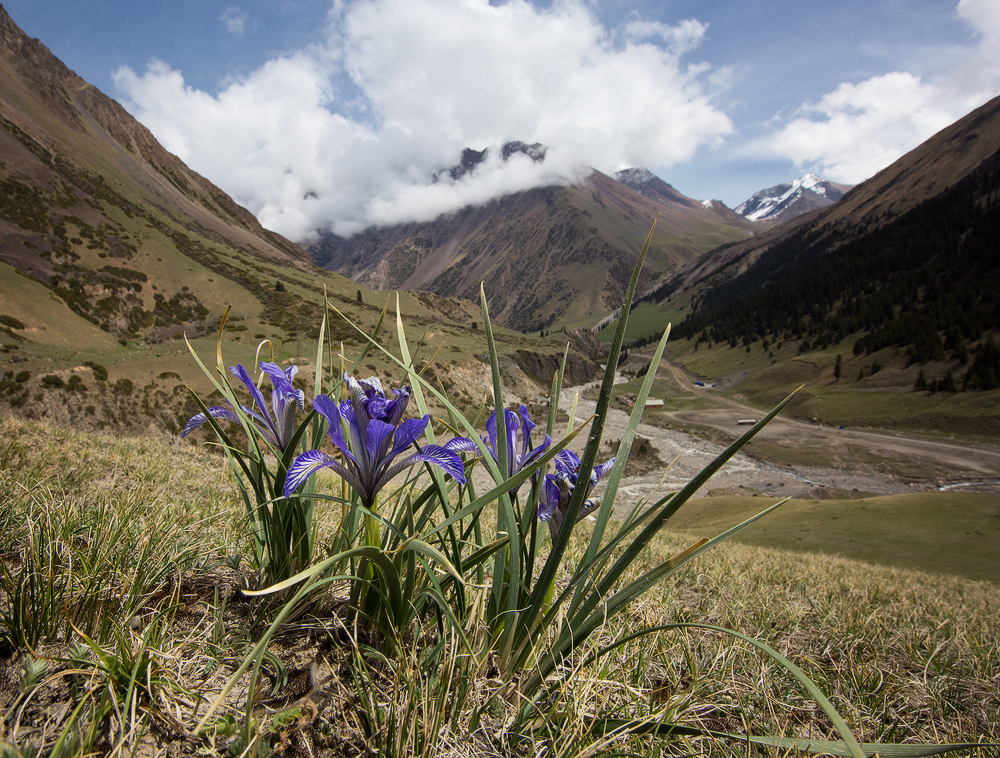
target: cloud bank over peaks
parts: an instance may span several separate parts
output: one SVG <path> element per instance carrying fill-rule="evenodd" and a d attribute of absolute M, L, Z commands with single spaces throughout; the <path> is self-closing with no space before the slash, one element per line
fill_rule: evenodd
<path fill-rule="evenodd" d="M 141 75 L 125 67 L 115 72 L 115 87 L 124 104 L 165 146 L 253 211 L 264 226 L 300 241 L 325 228 L 346 236 L 370 225 L 430 219 L 442 213 L 530 187 L 579 180 L 592 166 L 608 173 L 634 164 L 667 167 L 690 159 L 699 147 L 716 145 L 734 129 L 730 119 L 712 103 L 720 69 L 681 60 L 698 47 L 707 27 L 692 18 L 672 26 L 631 15 L 620 28 L 605 28 L 582 1 L 558 0 L 545 9 L 520 0 L 492 4 L 485 0 L 360 0 L 333 4 L 324 43 L 274 59 L 247 76 L 223 83 L 214 95 L 185 85 L 183 73 L 154 60 Z M 440 173 L 457 164 L 464 148 L 491 148 L 485 162 L 457 180 Z M 503 162 L 499 147 L 513 139 L 548 147 L 544 163 L 516 153 Z"/>

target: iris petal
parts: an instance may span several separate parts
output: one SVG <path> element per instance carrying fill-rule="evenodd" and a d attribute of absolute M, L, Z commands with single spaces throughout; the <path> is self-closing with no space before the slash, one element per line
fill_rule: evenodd
<path fill-rule="evenodd" d="M 423 435 L 429 422 L 429 416 L 425 416 L 419 419 L 406 419 L 399 425 L 396 431 L 393 448 L 392 455 L 394 457 L 407 448 Z"/>
<path fill-rule="evenodd" d="M 355 477 L 338 461 L 321 451 L 311 450 L 303 453 L 296 457 L 289 469 L 286 477 L 283 494 L 286 498 L 291 496 L 310 476 L 321 468 L 328 467 L 333 469 L 354 487 L 359 487 Z"/>
<path fill-rule="evenodd" d="M 328 435 L 332 443 L 357 466 L 359 461 L 356 460 L 344 438 L 341 422 L 341 414 L 336 403 L 327 396 L 320 394 L 313 401 L 313 408 L 328 421 Z"/>
<path fill-rule="evenodd" d="M 592 483 L 596 483 L 600 479 L 613 467 L 617 457 L 614 457 L 593 469 L 592 479 Z"/>
<path fill-rule="evenodd" d="M 209 415 L 215 418 L 223 418 L 232 421 L 236 423 L 240 423 L 240 418 L 231 408 L 223 406 L 215 406 L 208 409 Z M 198 413 L 188 421 L 183 430 L 181 436 L 185 437 L 192 431 L 199 426 L 207 422 L 207 416 L 203 413 Z"/>
<path fill-rule="evenodd" d="M 404 470 L 417 462 L 426 462 L 436 465 L 452 476 L 457 481 L 464 484 L 466 480 L 463 463 L 457 454 L 438 445 L 427 445 L 416 452 L 386 469 L 379 477 L 377 482 L 379 489 Z"/>
<path fill-rule="evenodd" d="M 386 408 L 386 420 L 393 425 L 398 426 L 406 410 L 411 394 L 411 389 L 409 385 L 404 385 L 395 391 L 395 399 L 387 403 Z"/>
<path fill-rule="evenodd" d="M 386 455 L 394 435 L 397 430 L 392 425 L 378 419 L 371 419 L 368 425 L 366 447 L 366 462 L 363 468 L 362 477 L 365 481 L 374 481 L 376 470 L 383 468 L 396 454 Z"/>

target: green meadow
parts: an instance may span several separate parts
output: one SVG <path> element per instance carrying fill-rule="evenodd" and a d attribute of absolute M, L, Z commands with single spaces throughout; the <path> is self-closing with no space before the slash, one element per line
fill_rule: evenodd
<path fill-rule="evenodd" d="M 497 697 L 499 682 L 490 668 L 463 668 L 462 646 L 447 649 L 431 671 L 422 662 L 437 638 L 433 624 L 395 655 L 371 641 L 350 642 L 339 616 L 349 588 L 334 583 L 304 615 L 288 619 L 272 640 L 255 681 L 249 672 L 220 700 L 225 683 L 267 627 L 274 610 L 240 593 L 253 578 L 246 558 L 253 550 L 243 507 L 223 457 L 212 447 L 75 432 L 5 417 L 0 432 L 0 560 L 3 582 L 0 598 L 0 692 L 4 693 L 0 740 L 7 755 L 153 754 L 165 749 L 184 755 L 413 755 L 476 756 L 610 753 L 647 756 L 744 755 L 745 747 L 694 731 L 654 739 L 624 732 L 593 732 L 593 716 L 635 716 L 713 731 L 834 739 L 828 720 L 794 678 L 748 643 L 700 627 L 667 629 L 625 644 L 599 663 L 587 663 L 586 654 L 645 626 L 703 621 L 736 630 L 783 652 L 833 700 L 860 742 L 998 743 L 1000 644 L 994 611 L 1000 602 L 995 550 L 1000 514 L 990 497 L 926 492 L 904 497 L 791 502 L 650 589 L 629 613 L 607 622 L 567 664 L 573 670 L 548 717 L 514 742 L 506 730 L 517 704 Z M 621 582 L 770 505 L 764 498 L 696 498 L 653 539 Z M 335 537 L 342 509 L 330 503 L 315 514 L 318 545 Z M 582 522 L 574 533 L 565 559 L 569 566 L 584 551 L 591 526 Z M 964 748 L 961 755 L 994 756 L 993 748 Z M 788 755 L 786 748 L 761 748 L 763 754 Z M 434 735 L 423 729 L 433 715 Z M 219 707 L 205 724 L 210 703 Z"/>

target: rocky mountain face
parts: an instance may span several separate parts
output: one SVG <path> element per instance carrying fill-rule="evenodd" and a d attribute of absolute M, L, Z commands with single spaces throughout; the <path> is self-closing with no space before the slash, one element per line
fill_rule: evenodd
<path fill-rule="evenodd" d="M 448 174 L 452 180 L 457 180 L 466 175 L 471 173 L 486 160 L 490 149 L 476 150 L 469 148 L 465 148 L 462 153 L 459 164 L 442 172 Z M 536 162 L 544 162 L 546 147 L 537 142 L 530 145 L 520 141 L 511 141 L 504 144 L 501 148 L 501 160 L 505 163 L 513 154 L 524 154 Z"/>
<path fill-rule="evenodd" d="M 816 209 L 825 207 L 837 201 L 852 188 L 848 185 L 838 184 L 826 180 L 809 172 L 802 177 L 789 183 L 783 183 L 757 192 L 737 207 L 734 212 L 747 219 L 753 221 L 769 221 L 782 222 Z"/>
<path fill-rule="evenodd" d="M 614 178 L 595 171 L 581 184 L 532 189 L 444 215 L 431 222 L 372 228 L 350 238 L 327 234 L 309 248 L 310 257 L 318 264 L 374 288 L 421 290 L 476 299 L 482 282 L 495 320 L 504 325 L 528 332 L 585 319 L 618 307 L 642 243 L 658 213 L 659 218 L 641 284 L 644 290 L 693 257 L 720 244 L 746 239 L 754 225 L 720 205 L 709 207 L 683 195 L 645 169 L 633 169 Z M 473 170 L 486 156 L 467 150 L 459 167 L 451 170 L 460 174 Z M 536 160 L 544 160 L 544 147 L 509 143 Z"/>

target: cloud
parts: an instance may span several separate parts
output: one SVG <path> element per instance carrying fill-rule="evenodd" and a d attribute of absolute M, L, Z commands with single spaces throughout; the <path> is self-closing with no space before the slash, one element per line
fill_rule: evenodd
<path fill-rule="evenodd" d="M 855 84 L 841 84 L 835 91 L 824 96 L 818 104 L 805 106 L 800 111 L 802 115 L 784 126 L 769 140 L 769 150 L 834 181 L 856 184 L 871 176 L 956 119 L 952 114 L 937 107 L 936 89 L 908 72 L 894 72 Z"/>
<path fill-rule="evenodd" d="M 695 49 L 702 42 L 708 26 L 694 19 L 688 19 L 675 26 L 670 26 L 661 22 L 642 21 L 636 14 L 626 24 L 624 30 L 627 37 L 637 41 L 656 38 L 660 38 L 674 54 L 679 55 Z"/>
<path fill-rule="evenodd" d="M 219 20 L 223 22 L 227 32 L 236 36 L 242 36 L 245 30 L 245 26 L 248 20 L 248 13 L 236 6 L 230 6 L 224 11 Z"/>
<path fill-rule="evenodd" d="M 913 74 L 899 71 L 873 77 L 856 84 L 843 83 L 816 103 L 803 105 L 795 118 L 781 126 L 763 145 L 764 152 L 784 157 L 831 180 L 855 184 L 867 179 L 1000 91 L 1000 5 L 993 0 L 960 0 L 956 11 L 971 27 L 977 42 L 962 62 L 933 81 L 925 81 Z"/>
<path fill-rule="evenodd" d="M 271 62 L 213 95 L 186 86 L 182 74 L 154 61 L 141 76 L 126 67 L 115 72 L 115 85 L 127 108 L 172 151 L 250 208 L 265 226 L 299 240 L 324 227 L 345 235 L 371 224 L 424 219 L 508 192 L 577 178 L 583 163 L 608 172 L 635 165 L 669 166 L 690 159 L 701 145 L 716 144 L 733 130 L 729 118 L 712 103 L 713 68 L 683 63 L 682 57 L 698 46 L 706 27 L 693 19 L 673 26 L 632 18 L 620 29 L 605 28 L 581 2 L 559 0 L 543 10 L 521 0 L 492 4 L 485 0 L 361 0 L 332 8 L 327 42 Z M 504 164 L 493 159 L 458 181 L 439 178 L 440 169 L 456 164 L 464 147 L 495 147 L 514 139 L 550 147 L 544 165 L 517 157 Z"/>
<path fill-rule="evenodd" d="M 960 0 L 957 9 L 958 15 L 969 24 L 978 41 L 978 45 L 972 55 L 952 74 L 947 85 L 955 90 L 969 102 L 977 104 L 996 95 L 1000 88 L 1000 5 L 993 0 Z"/>

